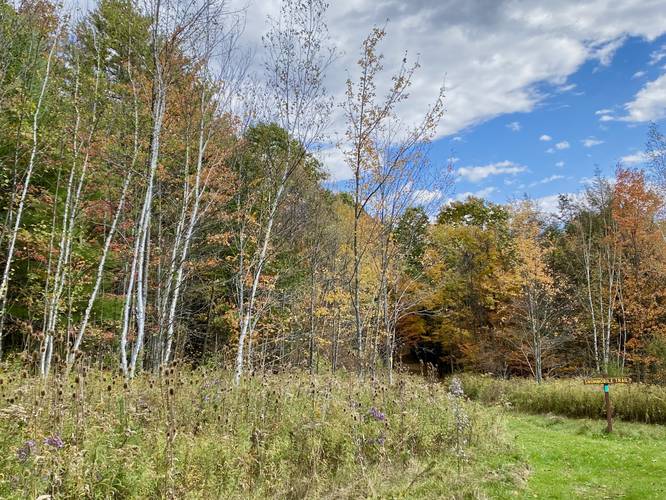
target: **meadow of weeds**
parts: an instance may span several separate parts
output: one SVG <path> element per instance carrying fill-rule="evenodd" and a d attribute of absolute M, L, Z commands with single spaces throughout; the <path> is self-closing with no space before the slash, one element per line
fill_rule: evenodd
<path fill-rule="evenodd" d="M 172 367 L 157 375 L 144 374 L 129 382 L 116 373 L 88 368 L 44 380 L 19 370 L 4 369 L 0 376 L 0 498 L 37 498 L 42 494 L 60 498 L 188 498 L 317 497 L 354 498 L 371 496 L 392 497 L 447 497 L 481 496 L 498 488 L 512 488 L 512 444 L 504 437 L 500 410 L 486 408 L 467 400 L 456 386 L 452 392 L 446 384 L 416 376 L 400 375 L 392 386 L 346 373 L 313 377 L 300 372 L 249 377 L 237 388 L 232 385 L 230 373 L 212 368 Z"/>
<path fill-rule="evenodd" d="M 536 414 L 545 414 L 550 413 L 573 418 L 606 418 L 604 398 L 601 386 L 595 385 L 584 385 L 582 379 L 554 379 L 538 384 L 528 379 L 517 379 L 504 380 L 486 376 L 467 374 L 460 377 L 465 393 L 472 399 L 488 404 L 501 403 L 510 406 L 519 411 Z M 619 384 L 611 386 L 611 396 L 614 416 L 619 419 L 650 424 L 666 424 L 666 388 L 660 386 L 643 384 L 635 384 L 623 385 Z"/>

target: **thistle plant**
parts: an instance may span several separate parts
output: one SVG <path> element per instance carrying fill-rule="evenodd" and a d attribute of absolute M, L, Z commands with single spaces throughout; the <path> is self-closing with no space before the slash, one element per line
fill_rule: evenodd
<path fill-rule="evenodd" d="M 460 379 L 454 376 L 449 386 L 448 396 L 453 414 L 454 426 L 454 446 L 453 451 L 457 461 L 458 474 L 460 473 L 461 463 L 467 458 L 466 449 L 469 443 L 468 434 L 471 424 L 470 419 L 464 407 L 464 393 Z"/>

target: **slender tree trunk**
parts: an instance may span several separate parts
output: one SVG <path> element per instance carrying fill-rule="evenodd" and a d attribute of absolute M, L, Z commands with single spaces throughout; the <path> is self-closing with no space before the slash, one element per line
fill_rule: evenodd
<path fill-rule="evenodd" d="M 160 76 L 157 79 L 154 99 L 153 126 L 151 135 L 150 158 L 148 177 L 148 181 L 137 234 L 138 242 L 136 256 L 136 284 L 135 300 L 136 306 L 136 322 L 137 328 L 136 339 L 132 351 L 128 374 L 130 378 L 134 378 L 137 362 L 144 343 L 146 316 L 146 293 L 145 280 L 148 276 L 148 267 L 146 262 L 149 243 L 148 239 L 152 208 L 154 181 L 158 163 L 162 125 L 166 102 L 166 98 Z"/>
<path fill-rule="evenodd" d="M 169 316 L 167 326 L 167 342 L 164 355 L 162 362 L 165 364 L 169 363 L 174 334 L 175 315 L 183 280 L 184 267 L 188 256 L 194 229 L 198 221 L 200 202 L 203 192 L 201 184 L 201 178 L 203 166 L 203 160 L 207 142 L 204 137 L 205 119 L 205 103 L 204 91 L 202 91 L 201 100 L 201 118 L 199 126 L 198 149 L 193 198 L 193 206 L 185 236 L 183 241 L 182 250 L 178 260 L 178 264 L 174 290 L 169 311 Z"/>
<path fill-rule="evenodd" d="M 309 341 L 309 367 L 310 375 L 314 375 L 315 369 L 314 363 L 315 349 L 315 311 L 316 289 L 315 271 L 314 256 L 311 268 L 310 300 L 309 309 L 310 324 Z"/>
<path fill-rule="evenodd" d="M 76 338 L 67 358 L 68 370 L 74 363 L 88 324 L 92 310 L 102 283 L 105 264 L 107 259 L 112 241 L 123 209 L 126 196 L 133 172 L 129 171 L 124 182 L 121 195 L 111 226 L 107 235 L 100 260 L 98 265 L 95 283 L 87 304 L 81 324 Z"/>
<path fill-rule="evenodd" d="M 5 266 L 0 284 L 0 360 L 2 357 L 2 338 L 7 305 L 8 286 L 11 275 L 13 259 L 16 242 L 21 225 L 22 217 L 36 161 L 38 146 L 39 120 L 42 109 L 43 101 L 49 81 L 52 61 L 59 35 L 59 30 L 56 34 L 47 59 L 47 64 L 38 99 L 33 116 L 32 129 L 32 146 L 29 160 L 18 205 L 14 219 L 14 225 L 9 235 L 9 240 Z"/>
<path fill-rule="evenodd" d="M 239 342 L 236 359 L 234 379 L 235 385 L 239 385 L 243 373 L 244 353 L 244 345 L 254 318 L 254 306 L 260 280 L 267 257 L 268 248 L 277 211 L 278 206 L 285 188 L 288 172 L 284 171 L 281 180 L 270 208 L 266 227 L 253 278 L 248 300 L 242 302 L 247 302 L 240 328 Z M 239 279 L 244 279 L 241 275 Z"/>

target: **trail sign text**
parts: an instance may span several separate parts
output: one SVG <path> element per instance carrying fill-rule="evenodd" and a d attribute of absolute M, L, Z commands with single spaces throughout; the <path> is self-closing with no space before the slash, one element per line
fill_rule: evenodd
<path fill-rule="evenodd" d="M 584 384 L 595 385 L 618 384 L 630 384 L 632 381 L 630 377 L 598 377 L 592 378 L 584 379 Z"/>

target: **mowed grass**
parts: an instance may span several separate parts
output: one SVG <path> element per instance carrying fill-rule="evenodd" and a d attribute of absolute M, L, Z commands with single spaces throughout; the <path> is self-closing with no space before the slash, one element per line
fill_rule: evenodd
<path fill-rule="evenodd" d="M 527 466 L 525 488 L 517 494 L 525 498 L 556 498 L 561 499 L 582 498 L 666 499 L 666 430 L 664 426 L 616 422 L 613 434 L 605 434 L 605 420 L 571 419 L 554 416 L 536 416 L 509 412 L 506 419 L 508 430 L 513 436 L 517 448 Z M 506 491 L 498 496 L 516 498 L 516 492 Z"/>

